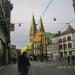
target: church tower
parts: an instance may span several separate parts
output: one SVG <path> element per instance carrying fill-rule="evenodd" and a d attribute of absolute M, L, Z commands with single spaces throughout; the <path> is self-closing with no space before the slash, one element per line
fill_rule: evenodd
<path fill-rule="evenodd" d="M 43 25 L 42 18 L 40 16 L 40 19 L 38 23 L 38 26 L 36 26 L 35 19 L 34 20 L 34 16 L 33 14 L 31 24 L 30 28 L 29 35 L 30 42 L 32 42 L 32 48 L 31 53 L 37 55 L 46 54 L 46 46 L 45 43 L 46 45 L 46 40 L 45 31 Z M 38 27 L 38 28 L 37 29 L 37 27 Z"/>
<path fill-rule="evenodd" d="M 37 29 L 34 16 L 33 14 L 32 19 L 30 29 L 29 33 L 30 41 L 30 42 L 34 42 L 33 41 L 35 37 L 35 35 L 37 31 Z"/>
<path fill-rule="evenodd" d="M 41 16 L 38 24 L 39 25 L 38 28 L 38 32 L 42 32 L 41 33 L 45 32 L 43 25 L 42 19 Z"/>
<path fill-rule="evenodd" d="M 37 34 L 39 35 L 40 41 L 39 41 L 41 49 L 40 47 L 40 54 L 46 54 L 44 50 L 45 50 L 45 32 L 42 20 L 41 16 L 40 19 L 38 23 L 38 33 Z"/>

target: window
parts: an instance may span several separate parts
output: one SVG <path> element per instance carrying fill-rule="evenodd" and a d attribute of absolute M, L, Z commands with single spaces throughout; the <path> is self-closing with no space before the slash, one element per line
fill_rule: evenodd
<path fill-rule="evenodd" d="M 62 41 L 61 37 L 59 40 L 59 43 L 63 42 Z"/>
<path fill-rule="evenodd" d="M 62 49 L 62 45 L 59 45 L 59 50 Z"/>
<path fill-rule="evenodd" d="M 63 45 L 64 50 L 68 47 L 66 46 L 68 45 L 64 44 Z"/>
<path fill-rule="evenodd" d="M 69 55 L 72 55 L 72 51 L 69 51 Z"/>
<path fill-rule="evenodd" d="M 63 41 L 64 42 L 66 42 L 66 38 L 64 36 Z"/>
<path fill-rule="evenodd" d="M 67 51 L 65 51 L 64 54 L 67 55 Z"/>
<path fill-rule="evenodd" d="M 71 41 L 71 36 L 68 36 L 67 39 L 69 41 Z"/>
<path fill-rule="evenodd" d="M 68 48 L 72 48 L 72 44 L 70 43 L 68 43 Z"/>

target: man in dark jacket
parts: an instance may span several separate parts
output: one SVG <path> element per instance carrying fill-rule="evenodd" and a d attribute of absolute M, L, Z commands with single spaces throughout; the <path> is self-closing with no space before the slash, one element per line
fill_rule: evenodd
<path fill-rule="evenodd" d="M 18 51 L 18 71 L 20 75 L 22 71 L 22 58 L 21 51 Z"/>
<path fill-rule="evenodd" d="M 28 60 L 27 53 L 25 52 L 23 52 L 22 57 L 22 75 L 27 75 L 28 73 L 28 72 L 30 65 L 29 58 Z"/>
<path fill-rule="evenodd" d="M 68 63 L 70 63 L 70 56 L 68 56 L 67 59 Z"/>
<path fill-rule="evenodd" d="M 72 54 L 71 59 L 73 66 L 74 64 L 74 62 L 75 58 Z"/>

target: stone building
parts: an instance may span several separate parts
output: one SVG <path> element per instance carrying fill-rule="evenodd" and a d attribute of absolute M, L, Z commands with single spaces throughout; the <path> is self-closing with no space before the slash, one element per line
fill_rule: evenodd
<path fill-rule="evenodd" d="M 30 25 L 29 38 L 31 43 L 32 41 L 32 47 L 31 54 L 39 55 L 43 54 L 47 54 L 47 51 L 48 39 L 45 34 L 45 31 L 43 25 L 43 23 L 41 17 L 38 24 L 38 26 L 35 22 L 34 16 L 32 16 L 31 27 Z"/>
<path fill-rule="evenodd" d="M 61 32 L 60 31 L 57 35 L 56 33 L 55 36 L 51 39 L 50 48 L 49 48 L 51 53 L 52 53 L 54 57 L 58 57 L 57 56 L 61 58 L 67 57 L 68 56 L 75 55 L 75 28 L 74 30 L 70 24 L 67 29 L 65 31 Z"/>
<path fill-rule="evenodd" d="M 11 59 L 9 58 L 10 56 L 10 21 L 11 11 L 13 7 L 13 6 L 10 1 L 11 0 L 0 0 L 0 65 L 4 64 L 8 64 L 9 61 L 7 61 Z"/>
<path fill-rule="evenodd" d="M 16 45 L 10 45 L 10 50 L 11 58 L 14 57 L 16 58 L 17 56 L 17 52 Z"/>
<path fill-rule="evenodd" d="M 57 56 L 59 56 L 58 49 L 58 34 L 52 34 L 49 36 L 53 36 L 49 39 L 48 52 L 48 54 L 51 58 L 51 54 L 52 54 L 54 59 L 56 59 Z"/>

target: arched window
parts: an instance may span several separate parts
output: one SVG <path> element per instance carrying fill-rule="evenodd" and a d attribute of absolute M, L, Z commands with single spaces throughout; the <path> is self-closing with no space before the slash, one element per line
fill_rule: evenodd
<path fill-rule="evenodd" d="M 69 41 L 71 41 L 71 36 L 68 36 L 67 39 Z"/>
<path fill-rule="evenodd" d="M 63 44 L 63 48 L 66 49 L 67 47 L 67 45 L 65 44 Z"/>
<path fill-rule="evenodd" d="M 64 42 L 66 42 L 66 38 L 64 36 L 63 41 Z"/>
<path fill-rule="evenodd" d="M 68 43 L 68 48 L 72 48 L 72 44 L 70 43 Z"/>

